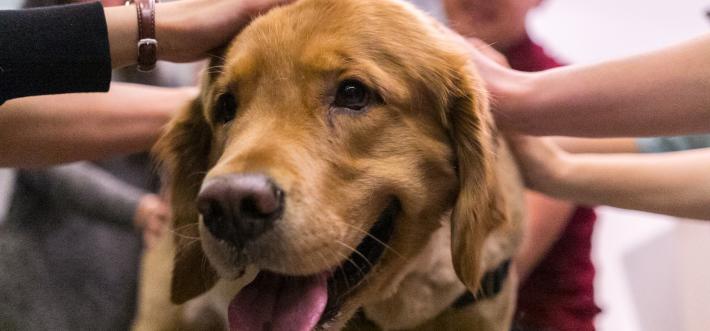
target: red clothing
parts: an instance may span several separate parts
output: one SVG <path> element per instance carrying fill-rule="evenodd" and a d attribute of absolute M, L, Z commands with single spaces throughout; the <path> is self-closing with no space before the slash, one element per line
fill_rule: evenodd
<path fill-rule="evenodd" d="M 577 207 L 559 239 L 519 289 L 516 317 L 516 324 L 525 330 L 594 331 L 594 318 L 600 311 L 594 300 L 594 283 L 595 269 L 591 259 L 591 239 L 596 218 L 594 210 L 586 207 Z M 505 53 L 512 68 L 524 71 L 537 71 L 560 66 L 561 65 L 545 53 L 543 49 L 527 37 Z"/>

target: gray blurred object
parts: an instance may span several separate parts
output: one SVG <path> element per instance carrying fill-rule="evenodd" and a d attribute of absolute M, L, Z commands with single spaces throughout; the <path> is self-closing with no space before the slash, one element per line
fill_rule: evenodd
<path fill-rule="evenodd" d="M 445 23 L 443 24 L 448 24 L 448 20 L 446 16 L 444 7 L 443 6 L 442 0 L 408 0 L 406 1 L 412 3 L 417 7 L 426 12 L 435 18 L 440 22 Z"/>
<path fill-rule="evenodd" d="M 664 137 L 640 138 L 636 140 L 637 147 L 641 153 L 655 153 L 670 152 L 688 150 L 706 148 L 710 148 L 710 134 L 704 135 L 692 135 L 684 136 Z"/>
<path fill-rule="evenodd" d="M 11 206 L 5 223 L 0 226 L 0 323 L 0 330 L 127 330 L 135 311 L 136 280 L 138 260 L 141 249 L 140 237 L 131 226 L 138 199 L 146 193 L 127 184 L 89 163 L 77 163 L 71 165 L 38 170 L 23 170 L 18 172 Z"/>

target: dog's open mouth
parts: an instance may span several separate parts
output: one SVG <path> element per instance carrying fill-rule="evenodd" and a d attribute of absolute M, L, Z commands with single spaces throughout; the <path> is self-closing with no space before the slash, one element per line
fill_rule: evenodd
<path fill-rule="evenodd" d="M 350 257 L 334 270 L 329 270 L 315 275 L 302 277 L 280 275 L 265 271 L 260 272 L 256 279 L 240 291 L 229 305 L 229 318 L 230 330 L 251 331 L 273 330 L 310 331 L 326 323 L 336 317 L 340 310 L 341 305 L 349 295 L 365 281 L 365 277 L 382 256 L 394 229 L 394 221 L 401 208 L 399 201 L 394 198 L 383 211 L 375 224 Z"/>

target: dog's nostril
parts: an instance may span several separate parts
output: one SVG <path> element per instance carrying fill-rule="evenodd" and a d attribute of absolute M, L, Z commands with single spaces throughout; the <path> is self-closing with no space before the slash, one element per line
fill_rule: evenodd
<path fill-rule="evenodd" d="M 257 205 L 256 199 L 253 197 L 247 197 L 246 199 L 242 201 L 241 207 L 241 211 L 245 216 L 258 217 L 259 217 L 265 214 Z"/>
<path fill-rule="evenodd" d="M 270 218 L 275 216 L 278 217 L 279 215 L 282 202 L 281 199 L 282 195 L 278 189 L 268 188 L 264 190 L 259 190 L 252 195 L 247 196 L 241 201 L 240 210 L 241 214 L 245 217 L 258 218 Z"/>
<path fill-rule="evenodd" d="M 225 231 L 225 229 L 220 228 L 220 224 L 223 224 L 224 213 L 218 202 L 206 199 L 198 201 L 198 209 L 203 219 L 204 224 L 205 224 L 211 233 L 221 233 Z"/>

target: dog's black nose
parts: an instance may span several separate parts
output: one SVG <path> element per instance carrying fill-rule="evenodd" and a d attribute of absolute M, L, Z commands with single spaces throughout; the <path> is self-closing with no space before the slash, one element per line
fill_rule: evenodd
<path fill-rule="evenodd" d="M 204 183 L 197 199 L 198 210 L 202 214 L 204 223 L 211 233 L 217 238 L 239 245 L 256 238 L 271 228 L 276 220 L 281 216 L 283 209 L 283 191 L 264 175 L 256 174 L 234 174 L 211 178 Z"/>

